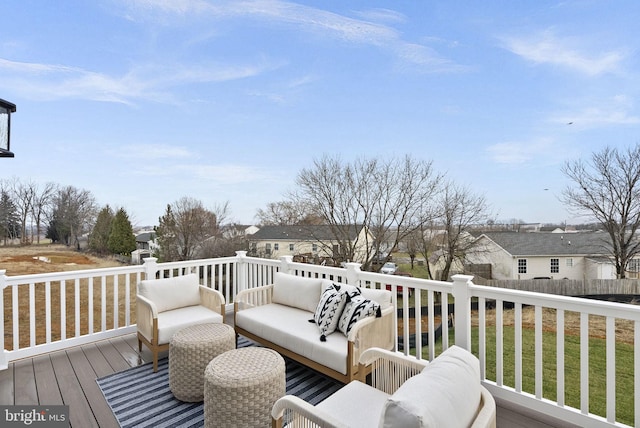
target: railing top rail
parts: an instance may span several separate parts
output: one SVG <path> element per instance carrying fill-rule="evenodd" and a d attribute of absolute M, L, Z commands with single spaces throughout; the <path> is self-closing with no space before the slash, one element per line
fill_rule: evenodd
<path fill-rule="evenodd" d="M 541 306 L 556 309 L 578 312 L 587 312 L 594 315 L 609 316 L 640 321 L 640 306 L 600 300 L 527 291 L 506 289 L 473 284 L 469 286 L 471 293 L 474 297 L 481 297 L 491 299 L 497 299 L 510 302 Z"/>
<path fill-rule="evenodd" d="M 28 283 L 36 283 L 50 281 L 55 281 L 78 278 L 95 277 L 112 274 L 126 274 L 131 273 L 144 272 L 144 268 L 141 264 L 134 266 L 113 267 L 70 271 L 63 271 L 50 273 L 30 274 L 23 275 L 5 276 L 6 280 L 6 285 L 14 285 Z"/>

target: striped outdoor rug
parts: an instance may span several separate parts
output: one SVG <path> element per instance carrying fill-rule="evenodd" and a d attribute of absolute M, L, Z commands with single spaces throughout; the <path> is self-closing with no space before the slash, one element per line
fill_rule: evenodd
<path fill-rule="evenodd" d="M 168 371 L 168 358 L 159 360 L 158 372 L 153 373 L 150 363 L 139 366 L 98 379 L 98 384 L 121 427 L 151 427 L 156 428 L 167 427 L 199 427 L 204 426 L 203 403 L 185 403 L 174 398 L 169 388 Z M 312 404 L 318 403 L 342 387 L 341 383 L 286 358 L 286 394 L 296 395 Z M 238 347 L 252 346 L 253 342 L 241 337 L 238 342 Z"/>

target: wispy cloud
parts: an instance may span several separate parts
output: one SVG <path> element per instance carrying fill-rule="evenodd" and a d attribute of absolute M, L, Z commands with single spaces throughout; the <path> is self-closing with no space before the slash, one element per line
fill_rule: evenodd
<path fill-rule="evenodd" d="M 173 146 L 166 144 L 132 144 L 124 146 L 118 148 L 118 151 L 113 153 L 116 156 L 129 159 L 138 162 L 142 160 L 146 162 L 159 159 L 181 159 L 190 158 L 195 155 L 185 147 Z"/>
<path fill-rule="evenodd" d="M 192 2 L 180 1 L 175 4 L 170 0 L 134 0 L 126 3 L 129 14 L 152 13 L 148 15 L 138 15 L 139 20 L 153 16 L 161 22 L 170 25 L 187 25 L 187 22 L 176 22 L 166 18 L 170 16 L 183 16 L 191 15 L 195 19 L 210 19 L 237 18 L 252 19 L 272 24 L 294 25 L 299 31 L 313 33 L 319 36 L 348 43 L 372 45 L 395 54 L 401 60 L 422 67 L 422 71 L 440 72 L 445 71 L 460 71 L 460 67 L 452 61 L 443 57 L 427 46 L 404 40 L 398 30 L 391 26 L 379 22 L 403 22 L 404 16 L 389 9 L 376 9 L 365 12 L 353 12 L 359 19 L 317 8 L 286 1 L 272 0 L 236 1 L 210 3 L 201 0 Z"/>
<path fill-rule="evenodd" d="M 502 39 L 506 48 L 515 54 L 520 56 L 527 60 L 537 64 L 551 64 L 592 76 L 618 72 L 625 57 L 624 52 L 620 50 L 611 50 L 603 52 L 593 52 L 577 40 L 558 37 L 553 30 L 546 30 L 532 35 L 520 37 L 506 37 Z"/>
<path fill-rule="evenodd" d="M 490 146 L 486 148 L 486 152 L 492 161 L 501 164 L 522 164 L 530 161 L 540 156 L 547 156 L 553 148 L 553 142 L 549 139 L 540 139 L 535 141 L 523 142 L 516 142 L 518 141 L 498 143 Z"/>
<path fill-rule="evenodd" d="M 640 116 L 635 114 L 633 102 L 630 97 L 623 95 L 619 95 L 606 99 L 601 99 L 594 101 L 584 102 L 581 106 L 573 108 L 572 111 L 559 113 L 553 116 L 550 122 L 566 124 L 571 124 L 573 128 L 581 130 L 616 125 L 635 125 L 640 124 Z"/>
<path fill-rule="evenodd" d="M 24 93 L 40 99 L 51 99 L 68 98 L 131 104 L 143 99 L 161 102 L 171 102 L 170 88 L 191 83 L 209 83 L 235 80 L 254 76 L 278 66 L 261 60 L 255 64 L 245 65 L 201 64 L 191 66 L 179 65 L 173 66 L 150 64 L 136 66 L 122 76 L 115 76 L 74 67 L 60 66 L 62 65 L 18 62 L 0 58 L 0 75 L 2 79 L 0 87 L 16 85 Z"/>

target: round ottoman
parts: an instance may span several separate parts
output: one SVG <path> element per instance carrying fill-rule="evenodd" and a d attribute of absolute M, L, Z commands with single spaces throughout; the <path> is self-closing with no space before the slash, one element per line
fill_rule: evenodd
<path fill-rule="evenodd" d="M 275 401 L 284 396 L 286 387 L 285 364 L 284 360 L 277 352 L 270 349 L 251 347 L 246 347 L 226 352 L 213 359 L 206 368 L 204 375 L 204 411 L 205 427 L 258 427 L 262 428 L 271 426 L 271 410 Z"/>
<path fill-rule="evenodd" d="M 235 348 L 236 343 L 235 332 L 232 326 L 220 323 L 208 323 L 190 326 L 180 330 L 174 334 L 170 342 L 169 351 L 169 383 L 170 389 L 174 396 L 181 401 L 192 402 L 202 401 L 204 397 L 203 389 L 204 385 L 203 376 L 208 363 L 214 358 L 222 353 Z"/>

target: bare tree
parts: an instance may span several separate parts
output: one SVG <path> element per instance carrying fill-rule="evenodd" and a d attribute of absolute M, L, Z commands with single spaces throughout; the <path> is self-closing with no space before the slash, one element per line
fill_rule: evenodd
<path fill-rule="evenodd" d="M 211 210 L 205 208 L 201 201 L 188 197 L 184 197 L 169 205 L 165 213 L 159 220 L 159 224 L 156 230 L 161 253 L 160 257 L 162 261 L 191 260 L 202 251 L 206 242 L 219 236 L 222 222 L 226 219 L 228 212 L 228 202 Z"/>
<path fill-rule="evenodd" d="M 41 186 L 37 184 L 34 184 L 33 189 L 33 197 L 31 207 L 31 216 L 36 225 L 36 239 L 37 243 L 40 243 L 40 239 L 42 228 L 42 223 L 47 215 L 51 210 L 53 201 L 58 187 L 53 182 L 48 182 Z"/>
<path fill-rule="evenodd" d="M 367 249 L 363 259 L 359 260 L 367 270 L 374 255 L 379 252 L 384 242 L 390 241 L 388 250 L 395 248 L 402 239 L 430 218 L 431 210 L 427 209 L 429 203 L 438 192 L 442 176 L 433 171 L 431 162 L 417 161 L 408 156 L 401 159 L 380 160 L 376 159 L 361 159 L 351 164 L 344 163 L 338 158 L 325 157 L 314 161 L 313 169 L 303 169 L 296 178 L 297 192 L 290 197 L 306 206 L 312 207 L 325 224 L 329 225 L 345 259 L 353 260 L 358 248 Z M 353 240 L 353 225 L 362 225 L 375 238 L 373 243 L 369 234 L 362 234 Z M 366 242 L 357 242 L 362 239 Z"/>
<path fill-rule="evenodd" d="M 269 203 L 265 209 L 259 209 L 256 215 L 256 217 L 260 225 L 285 225 L 322 224 L 322 220 L 314 213 L 312 208 L 298 200 L 292 199 L 292 200 Z"/>
<path fill-rule="evenodd" d="M 567 186 L 560 199 L 577 214 L 585 214 L 599 222 L 608 234 L 609 241 L 602 244 L 613 258 L 618 278 L 626 278 L 627 263 L 640 252 L 640 242 L 636 236 L 640 220 L 640 143 L 623 150 L 607 147 L 600 152 L 593 153 L 588 163 L 580 159 L 566 162 L 561 171 L 575 184 Z"/>
<path fill-rule="evenodd" d="M 27 228 L 27 221 L 32 210 L 32 208 L 36 184 L 30 181 L 25 183 L 21 181 L 15 176 L 12 180 L 11 191 L 12 189 L 12 199 L 15 205 L 20 221 L 21 227 L 20 236 L 22 245 L 29 242 L 29 234 Z"/>
<path fill-rule="evenodd" d="M 438 235 L 439 252 L 433 253 L 431 258 L 441 269 L 439 279 L 448 282 L 452 265 L 463 262 L 467 253 L 474 250 L 478 243 L 470 233 L 471 228 L 477 225 L 486 223 L 491 216 L 488 204 L 484 196 L 475 194 L 467 187 L 458 185 L 450 181 L 445 186 L 438 203 L 441 213 L 439 217 L 442 233 Z M 432 244 L 428 245 L 433 248 Z"/>
<path fill-rule="evenodd" d="M 85 233 L 91 230 L 97 213 L 97 206 L 94 198 L 90 191 L 83 189 L 79 189 L 73 186 L 66 186 L 59 189 L 54 198 L 53 205 L 52 218 L 49 225 L 47 236 L 54 240 L 63 242 L 68 246 L 72 245 L 78 248 L 80 247 L 80 242 L 79 238 Z"/>

